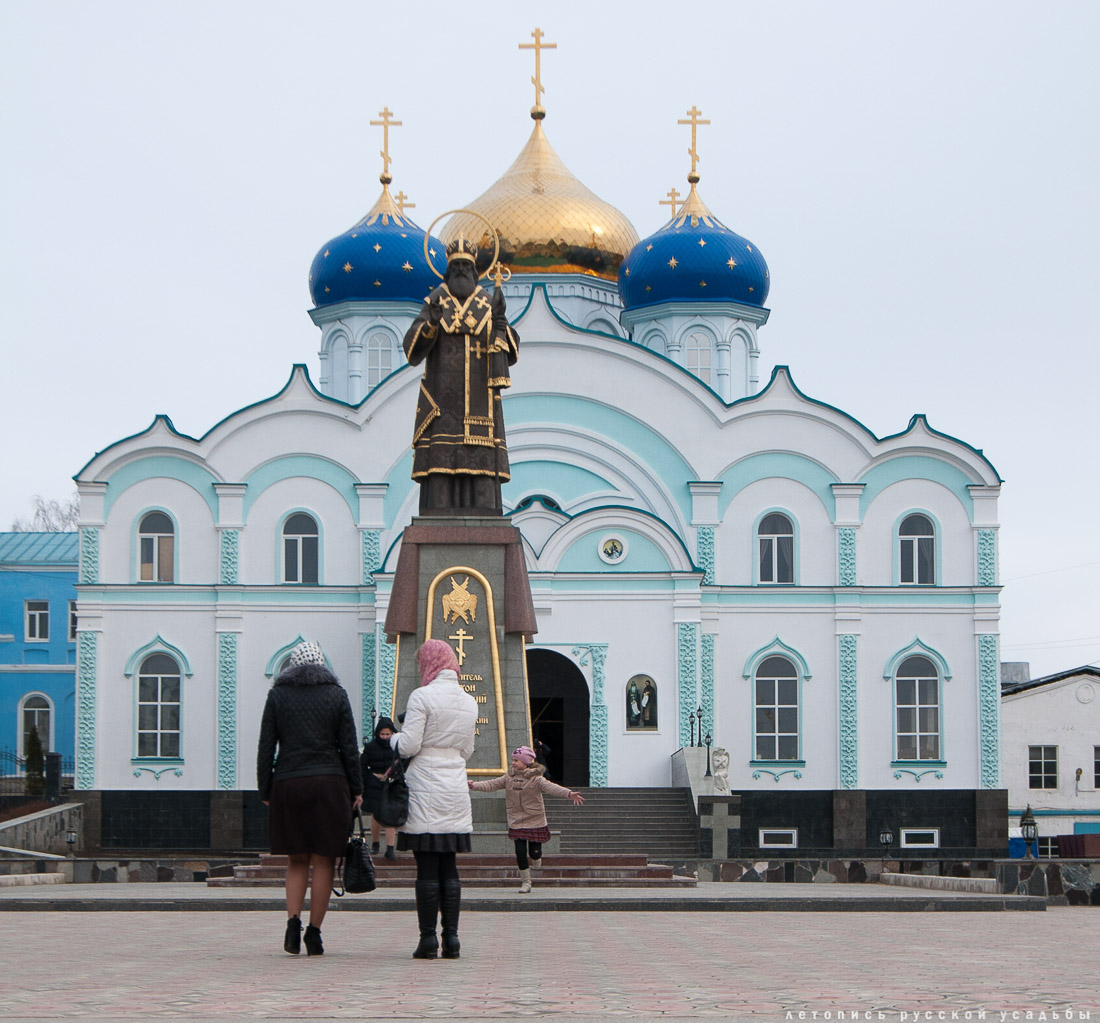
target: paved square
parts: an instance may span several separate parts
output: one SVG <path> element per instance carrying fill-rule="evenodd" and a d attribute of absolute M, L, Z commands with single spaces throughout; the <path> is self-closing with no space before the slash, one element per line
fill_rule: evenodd
<path fill-rule="evenodd" d="M 68 1019 L 216 1021 L 362 1019 L 479 1019 L 555 1018 L 575 1022 L 613 1017 L 672 1020 L 711 1017 L 769 1023 L 806 1010 L 825 1021 L 856 1010 L 899 1023 L 916 1012 L 987 1011 L 986 1020 L 1000 1020 L 999 1011 L 1027 1013 L 1085 1012 L 1100 1021 L 1095 952 L 1100 946 L 1100 912 L 1090 908 L 1052 908 L 1044 913 L 813 912 L 686 913 L 672 912 L 543 913 L 469 912 L 461 918 L 462 959 L 414 962 L 415 920 L 413 912 L 332 912 L 324 924 L 325 957 L 288 957 L 280 950 L 284 919 L 278 912 L 41 912 L 0 914 L 0 1017 L 8 1021 Z"/>

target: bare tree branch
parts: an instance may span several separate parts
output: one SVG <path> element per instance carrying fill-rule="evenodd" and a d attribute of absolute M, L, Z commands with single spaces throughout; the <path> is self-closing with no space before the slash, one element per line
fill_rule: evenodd
<path fill-rule="evenodd" d="M 18 518 L 11 524 L 11 532 L 66 532 L 76 530 L 79 517 L 79 496 L 75 491 L 69 501 L 47 500 L 40 495 L 35 495 L 32 501 L 34 512 L 30 518 Z"/>

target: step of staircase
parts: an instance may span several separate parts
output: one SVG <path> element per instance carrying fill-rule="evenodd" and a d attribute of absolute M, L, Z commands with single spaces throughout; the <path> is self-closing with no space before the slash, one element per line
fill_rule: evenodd
<path fill-rule="evenodd" d="M 579 790 L 586 800 L 583 806 L 575 806 L 562 800 L 546 800 L 547 818 L 551 829 L 560 832 L 559 848 L 562 854 L 588 855 L 593 853 L 642 852 L 651 859 L 669 858 L 692 859 L 698 857 L 699 847 L 698 819 L 689 789 L 653 788 L 590 788 Z"/>

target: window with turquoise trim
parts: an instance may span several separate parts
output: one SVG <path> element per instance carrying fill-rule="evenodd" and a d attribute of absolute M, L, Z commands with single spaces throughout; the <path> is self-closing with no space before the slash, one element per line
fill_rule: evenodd
<path fill-rule="evenodd" d="M 930 585 L 935 583 L 935 539 L 934 528 L 931 522 L 926 516 L 919 514 L 911 514 L 904 519 L 899 529 L 899 581 L 903 584 L 923 584 Z"/>
<path fill-rule="evenodd" d="M 142 758 L 179 758 L 181 747 L 181 672 L 176 660 L 167 654 L 159 653 L 147 657 L 142 663 L 138 673 L 137 728 L 137 757 Z"/>
<path fill-rule="evenodd" d="M 142 518 L 139 528 L 139 557 L 140 561 L 139 580 L 143 582 L 174 582 L 174 527 L 170 518 L 162 512 L 152 512 Z"/>
<path fill-rule="evenodd" d="M 283 529 L 284 555 L 284 582 L 314 585 L 318 584 L 318 553 L 319 549 L 317 524 L 311 516 L 303 513 L 295 513 L 288 518 Z"/>
<path fill-rule="evenodd" d="M 50 714 L 50 705 L 46 698 L 40 695 L 34 694 L 26 697 L 22 704 L 22 744 L 20 750 L 21 755 L 25 757 L 30 746 L 30 738 L 32 730 L 36 732 L 43 752 L 48 752 L 50 748 L 51 731 Z"/>
<path fill-rule="evenodd" d="M 787 516 L 777 513 L 770 513 L 763 518 L 758 529 L 759 555 L 759 581 L 770 583 L 794 583 L 794 533 L 792 523 Z"/>
<path fill-rule="evenodd" d="M 755 759 L 763 761 L 799 760 L 799 712 L 798 673 L 793 663 L 784 657 L 771 656 L 764 659 L 757 669 L 755 677 Z"/>
<path fill-rule="evenodd" d="M 895 679 L 896 731 L 896 760 L 903 761 L 940 760 L 940 706 L 938 673 L 931 660 L 922 656 L 913 656 L 905 659 L 898 668 Z"/>

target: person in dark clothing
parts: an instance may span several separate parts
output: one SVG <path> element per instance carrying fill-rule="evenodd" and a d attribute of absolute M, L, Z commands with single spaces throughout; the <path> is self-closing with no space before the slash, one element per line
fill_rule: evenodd
<path fill-rule="evenodd" d="M 376 816 L 382 789 L 381 779 L 396 759 L 396 754 L 390 744 L 390 739 L 397 730 L 391 718 L 383 716 L 379 718 L 375 726 L 372 741 L 365 744 L 360 758 L 364 787 L 364 803 L 372 818 L 371 825 L 372 854 L 379 852 L 382 827 Z M 396 860 L 396 827 L 385 827 L 386 847 L 385 859 Z"/>
<path fill-rule="evenodd" d="M 288 662 L 270 689 L 262 717 L 257 757 L 257 782 L 262 801 L 270 807 L 271 853 L 289 856 L 285 885 L 288 920 L 284 941 L 285 952 L 298 955 L 302 944 L 301 912 L 312 867 L 310 922 L 303 936 L 308 956 L 324 954 L 320 929 L 328 906 L 337 859 L 346 847 L 351 812 L 362 804 L 362 783 L 354 720 L 347 693 L 327 667 L 318 644 L 304 641 L 294 648 Z"/>

